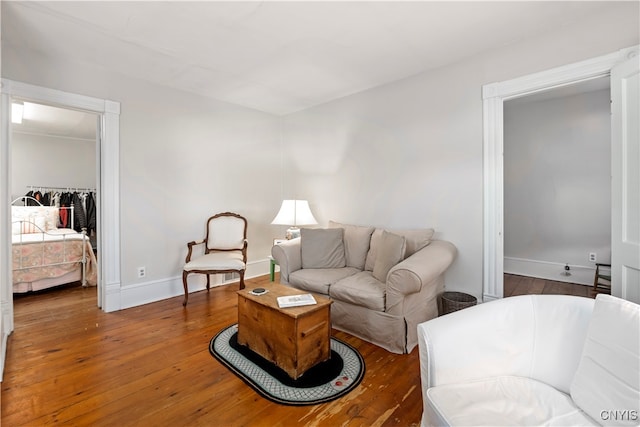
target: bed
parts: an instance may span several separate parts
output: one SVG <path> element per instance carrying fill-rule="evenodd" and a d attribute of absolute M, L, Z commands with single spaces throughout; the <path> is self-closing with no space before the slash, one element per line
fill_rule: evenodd
<path fill-rule="evenodd" d="M 84 231 L 79 233 L 71 228 L 58 228 L 61 210 L 74 208 L 60 208 L 52 206 L 15 206 L 14 204 L 25 197 L 12 201 L 12 249 L 13 293 L 22 293 L 41 290 L 64 284 L 80 281 L 83 286 L 97 286 L 97 261 L 90 240 Z M 74 217 L 72 211 L 69 216 Z"/>

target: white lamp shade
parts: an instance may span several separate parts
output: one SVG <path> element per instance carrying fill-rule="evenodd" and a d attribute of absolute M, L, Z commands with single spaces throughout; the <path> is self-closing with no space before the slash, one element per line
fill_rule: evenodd
<path fill-rule="evenodd" d="M 307 200 L 283 200 L 280 210 L 274 219 L 270 224 L 279 225 L 286 225 L 293 226 L 318 224 L 311 211 Z"/>

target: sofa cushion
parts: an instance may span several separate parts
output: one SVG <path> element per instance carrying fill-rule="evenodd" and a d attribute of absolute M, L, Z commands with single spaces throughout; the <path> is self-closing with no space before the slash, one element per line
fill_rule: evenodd
<path fill-rule="evenodd" d="M 353 267 L 363 270 L 365 265 L 366 257 L 369 250 L 371 237 L 375 229 L 374 227 L 369 227 L 343 224 L 332 221 L 329 221 L 329 228 L 344 228 L 344 235 L 343 239 L 344 243 L 345 256 L 346 266 Z"/>
<path fill-rule="evenodd" d="M 571 396 L 579 407 L 593 418 L 614 425 L 637 425 L 640 406 L 640 306 L 631 302 L 600 293 L 596 299 L 581 358 L 570 389 Z M 635 411 L 635 420 L 620 414 L 622 410 Z M 613 411 L 619 411 L 617 419 L 611 416 Z M 606 420 L 601 418 L 607 416 Z M 603 411 L 607 411 L 603 416 Z"/>
<path fill-rule="evenodd" d="M 352 267 L 342 267 L 344 268 L 306 269 L 302 269 L 292 272 L 289 276 L 289 284 L 297 288 L 312 292 L 329 295 L 329 286 L 344 278 L 356 274 L 359 270 Z"/>
<path fill-rule="evenodd" d="M 301 260 L 303 269 L 326 268 L 340 268 L 346 266 L 343 239 L 344 231 L 342 228 L 328 229 L 309 229 L 303 228 L 301 231 Z"/>
<path fill-rule="evenodd" d="M 380 245 L 372 273 L 374 278 L 382 282 L 386 282 L 387 275 L 390 269 L 401 261 L 403 260 L 406 246 L 405 238 L 389 232 L 383 231 Z"/>
<path fill-rule="evenodd" d="M 503 376 L 479 380 L 443 385 L 430 388 L 426 391 L 427 395 L 428 411 L 439 421 L 436 425 L 466 425 L 503 426 L 530 425 L 564 426 L 568 425 L 595 426 L 600 425 L 575 406 L 569 396 L 544 383 L 529 378 L 514 376 Z"/>
<path fill-rule="evenodd" d="M 412 255 L 419 250 L 426 246 L 431 242 L 434 232 L 432 228 L 427 229 L 414 229 L 396 230 L 390 229 L 386 231 L 405 237 L 406 243 L 406 247 L 403 259 Z M 377 229 L 372 233 L 369 252 L 368 252 L 365 264 L 365 270 L 372 271 L 374 267 L 377 254 L 382 238 L 383 229 Z"/>
<path fill-rule="evenodd" d="M 329 290 L 329 294 L 332 299 L 353 304 L 359 306 L 365 307 L 372 310 L 383 312 L 385 309 L 385 285 L 374 278 L 371 272 L 362 271 L 354 275 L 344 278 L 331 285 Z"/>

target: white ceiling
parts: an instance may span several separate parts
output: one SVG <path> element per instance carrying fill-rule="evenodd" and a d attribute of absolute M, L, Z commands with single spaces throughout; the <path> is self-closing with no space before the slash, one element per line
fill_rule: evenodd
<path fill-rule="evenodd" d="M 51 137 L 59 137 L 69 139 L 78 139 L 85 140 L 89 142 L 95 142 L 97 137 L 97 114 L 89 113 L 29 102 L 16 100 L 24 105 L 23 111 L 22 124 L 12 123 L 12 131 L 24 134 L 43 135 Z"/>
<path fill-rule="evenodd" d="M 132 77 L 207 96 L 278 115 L 287 114 L 442 66 L 567 25 L 586 16 L 601 13 L 604 9 L 622 6 L 611 2 L 430 2 L 424 1 L 402 2 L 292 2 L 206 2 L 24 2 L 2 1 L 2 43 L 21 49 L 33 49 L 64 59 L 93 63 Z"/>

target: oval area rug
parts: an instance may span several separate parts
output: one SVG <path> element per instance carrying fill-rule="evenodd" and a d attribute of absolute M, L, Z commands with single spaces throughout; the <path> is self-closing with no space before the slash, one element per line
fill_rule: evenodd
<path fill-rule="evenodd" d="M 306 373 L 296 380 L 292 379 L 281 369 L 244 346 L 237 344 L 237 323 L 224 329 L 211 339 L 209 347 L 210 353 L 218 360 L 262 396 L 274 402 L 287 405 L 312 405 L 327 402 L 338 398 L 350 392 L 362 381 L 365 371 L 364 360 L 357 350 L 349 345 L 335 338 L 331 337 L 331 359 L 309 369 Z"/>

